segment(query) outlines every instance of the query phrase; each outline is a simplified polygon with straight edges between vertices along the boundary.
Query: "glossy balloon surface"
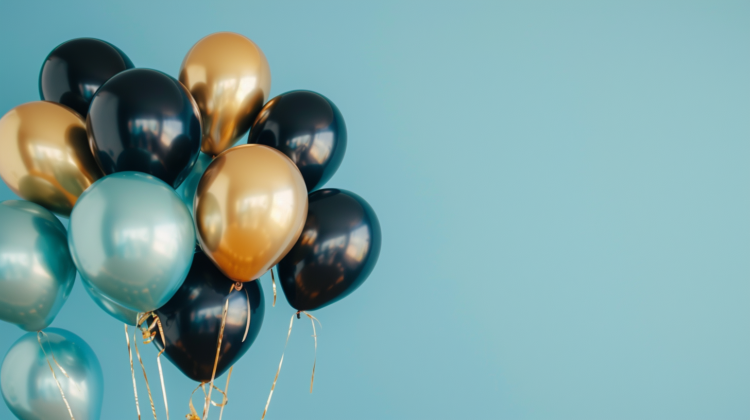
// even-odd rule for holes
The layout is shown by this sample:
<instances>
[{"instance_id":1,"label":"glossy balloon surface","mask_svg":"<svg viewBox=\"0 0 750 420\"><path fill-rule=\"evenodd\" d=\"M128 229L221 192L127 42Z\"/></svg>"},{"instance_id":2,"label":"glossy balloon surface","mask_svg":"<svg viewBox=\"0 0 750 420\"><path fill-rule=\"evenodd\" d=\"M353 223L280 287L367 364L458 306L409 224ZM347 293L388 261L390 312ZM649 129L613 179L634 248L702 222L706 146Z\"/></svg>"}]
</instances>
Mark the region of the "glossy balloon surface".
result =
<instances>
[{"instance_id":1,"label":"glossy balloon surface","mask_svg":"<svg viewBox=\"0 0 750 420\"><path fill-rule=\"evenodd\" d=\"M90 102L96 91L108 80L115 75L134 66L130 59L119 49L113 45L101 40L92 38L78 38L66 42L58 46L47 56L41 69L39 80L39 89L41 99L62 104L71 108L81 115L85 117L88 112Z\"/></svg>"},{"instance_id":2,"label":"glossy balloon surface","mask_svg":"<svg viewBox=\"0 0 750 420\"><path fill-rule=\"evenodd\" d=\"M228 150L215 158L205 172L198 185L194 206L195 222L201 247L223 272L233 280L244 282L256 279L265 273L285 255L298 238L304 223L307 206L307 192L300 172L290 159L275 149L259 145L241 145Z\"/></svg>"},{"instance_id":3,"label":"glossy balloon surface","mask_svg":"<svg viewBox=\"0 0 750 420\"><path fill-rule=\"evenodd\" d=\"M222 32L209 35L197 42L185 56L180 71L179 79L193 95L202 115L203 129L202 151L213 156L217 155L228 148L247 132L269 95L271 83L270 69L265 56L257 45L244 36L229 32Z\"/></svg>"},{"instance_id":4,"label":"glossy balloon surface","mask_svg":"<svg viewBox=\"0 0 750 420\"><path fill-rule=\"evenodd\" d=\"M333 102L318 93L307 91L293 91L276 96L264 106L254 124L248 138L248 144L260 144L272 147L287 155L298 167L305 181L308 191L313 191L323 186L333 175L341 164L346 150L347 134L343 117Z\"/></svg>"},{"instance_id":5,"label":"glossy balloon surface","mask_svg":"<svg viewBox=\"0 0 750 420\"><path fill-rule=\"evenodd\" d=\"M201 251L195 255L191 269L182 286L167 304L155 311L162 323L167 345L165 353L168 359L174 364L188 377L199 382L210 381L216 356L217 344L223 309L228 296L229 302L225 328L215 377L220 376L241 357L245 354L259 333L263 321L265 306L260 282L244 283L240 291L229 292L233 282L220 271L215 266ZM163 348L162 338L158 334L155 342L159 349ZM248 307L250 317L248 330ZM247 338L243 341L247 329Z\"/></svg>"},{"instance_id":6,"label":"glossy balloon surface","mask_svg":"<svg viewBox=\"0 0 750 420\"><path fill-rule=\"evenodd\" d=\"M85 123L80 116L67 107L50 102L36 101L17 106L0 119L0 175L13 192L25 199L41 205L49 210L64 216L68 216L81 193L103 175L92 155L87 139Z\"/></svg>"},{"instance_id":7,"label":"glossy balloon surface","mask_svg":"<svg viewBox=\"0 0 750 420\"><path fill-rule=\"evenodd\" d=\"M100 308L115 319L126 324L134 326L137 324L138 318L138 312L125 307L113 301L99 292L91 285L84 281L82 281L84 288L88 294L97 305Z\"/></svg>"},{"instance_id":8,"label":"glossy balloon surface","mask_svg":"<svg viewBox=\"0 0 750 420\"><path fill-rule=\"evenodd\" d=\"M336 189L323 189L310 194L307 218L302 234L293 248L278 264L279 281L290 305L299 310L312 310L322 308L347 296L364 282L374 268L379 255L381 244L381 232L379 222L373 210L368 203L354 193Z\"/></svg>"},{"instance_id":9,"label":"glossy balloon surface","mask_svg":"<svg viewBox=\"0 0 750 420\"><path fill-rule=\"evenodd\" d=\"M95 158L105 174L126 171L138 171L153 175L175 188L185 179L198 156L201 142L200 114L191 96L177 80L161 72L148 69L133 69L122 72L105 83L97 92L92 100L87 121L90 146Z\"/></svg>"},{"instance_id":10,"label":"glossy balloon surface","mask_svg":"<svg viewBox=\"0 0 750 420\"><path fill-rule=\"evenodd\" d=\"M193 222L188 210L170 186L151 176L137 172L120 172L101 179L82 195L71 215L69 229L68 241L73 259L83 280L92 286L100 293L116 303L134 311L147 312L160 307L170 299L181 285L190 267L195 247Z\"/></svg>"},{"instance_id":11,"label":"glossy balloon surface","mask_svg":"<svg viewBox=\"0 0 750 420\"><path fill-rule=\"evenodd\" d=\"M35 332L30 332L21 337L10 349L4 359L0 373L0 386L5 402L16 417L22 420L72 420L60 393ZM41 341L52 365L75 420L99 420L101 415L104 382L101 367L97 357L89 345L77 335L63 329L51 328L45 330ZM69 376L66 377L52 359L52 355Z\"/></svg>"},{"instance_id":12,"label":"glossy balloon surface","mask_svg":"<svg viewBox=\"0 0 750 420\"><path fill-rule=\"evenodd\" d=\"M39 205L24 201L9 200L0 203L0 319L17 325L27 331L36 331L47 327L54 319L67 299L74 284L76 270L67 247L67 233L61 222L51 213Z\"/></svg>"}]
</instances>

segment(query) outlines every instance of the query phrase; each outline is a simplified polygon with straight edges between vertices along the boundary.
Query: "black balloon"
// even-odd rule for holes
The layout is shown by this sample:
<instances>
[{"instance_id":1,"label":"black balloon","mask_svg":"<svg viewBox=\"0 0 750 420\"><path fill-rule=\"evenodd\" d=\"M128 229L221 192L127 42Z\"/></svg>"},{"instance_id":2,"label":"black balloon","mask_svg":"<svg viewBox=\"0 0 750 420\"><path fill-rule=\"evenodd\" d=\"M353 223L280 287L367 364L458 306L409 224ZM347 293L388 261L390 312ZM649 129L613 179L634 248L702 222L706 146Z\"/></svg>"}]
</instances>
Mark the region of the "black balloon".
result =
<instances>
[{"instance_id":1,"label":"black balloon","mask_svg":"<svg viewBox=\"0 0 750 420\"><path fill-rule=\"evenodd\" d=\"M347 140L346 128L343 117L335 104L322 95L309 91L292 91L280 95L269 101L263 108L256 119L249 134L248 143L266 145L277 149L289 157L298 167L304 179L309 193L321 187L331 178L341 164L345 153Z\"/></svg>"},{"instance_id":2,"label":"black balloon","mask_svg":"<svg viewBox=\"0 0 750 420\"><path fill-rule=\"evenodd\" d=\"M95 94L90 106L87 124L90 145L95 158L105 174L124 171L141 171L155 176L176 188L188 175L198 156L201 145L201 127L199 111L188 91L175 79L158 71L147 69L131 69L118 74L105 83Z\"/></svg>"},{"instance_id":3,"label":"black balloon","mask_svg":"<svg viewBox=\"0 0 750 420\"><path fill-rule=\"evenodd\" d=\"M161 321L167 345L165 352L166 357L188 377L199 382L210 381L216 355L217 343L224 305L229 295L229 305L218 364L215 377L219 376L235 363L246 352L258 335L263 321L265 307L262 289L259 281L243 283L242 290L229 293L233 281L227 277L201 252L197 252L188 275L178 292L162 307L155 311ZM246 331L248 301L250 309L250 324L246 340L242 341ZM164 348L161 338L158 333L154 342L160 350Z\"/></svg>"},{"instance_id":4,"label":"black balloon","mask_svg":"<svg viewBox=\"0 0 750 420\"><path fill-rule=\"evenodd\" d=\"M300 238L291 250L277 265L281 287L290 305L298 310L312 310L324 307L345 297L361 285L373 270L379 255L381 244L381 231L377 217L368 203L354 193L337 189L323 189L310 194L307 219Z\"/></svg>"},{"instance_id":5,"label":"black balloon","mask_svg":"<svg viewBox=\"0 0 750 420\"><path fill-rule=\"evenodd\" d=\"M55 48L47 57L40 72L39 87L41 99L66 105L85 117L88 111L90 102L96 91L108 80L115 75L134 66L130 59L118 48L104 41L91 38L81 38L68 41Z\"/></svg>"}]
</instances>

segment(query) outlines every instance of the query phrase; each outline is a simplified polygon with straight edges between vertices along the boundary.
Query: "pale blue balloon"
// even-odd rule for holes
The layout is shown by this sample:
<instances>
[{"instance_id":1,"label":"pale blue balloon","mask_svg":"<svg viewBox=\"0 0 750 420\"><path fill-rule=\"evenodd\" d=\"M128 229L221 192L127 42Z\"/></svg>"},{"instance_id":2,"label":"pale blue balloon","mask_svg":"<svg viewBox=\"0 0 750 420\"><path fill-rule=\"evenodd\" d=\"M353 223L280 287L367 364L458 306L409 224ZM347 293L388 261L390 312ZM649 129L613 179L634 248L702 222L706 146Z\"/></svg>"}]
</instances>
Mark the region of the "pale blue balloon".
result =
<instances>
[{"instance_id":1,"label":"pale blue balloon","mask_svg":"<svg viewBox=\"0 0 750 420\"><path fill-rule=\"evenodd\" d=\"M84 281L82 281L85 289L89 295L100 308L113 317L118 320L129 325L136 326L138 319L138 312L127 308L118 304L100 293L91 285Z\"/></svg>"},{"instance_id":2,"label":"pale blue balloon","mask_svg":"<svg viewBox=\"0 0 750 420\"><path fill-rule=\"evenodd\" d=\"M187 177L176 190L176 192L180 198L193 215L193 203L198 184L203 174L213 159L211 156L204 153L200 153L198 158Z\"/></svg>"},{"instance_id":3,"label":"pale blue balloon","mask_svg":"<svg viewBox=\"0 0 750 420\"><path fill-rule=\"evenodd\" d=\"M11 348L4 359L0 373L0 387L5 402L15 416L22 420L70 420L71 418L38 340L36 332L24 334ZM86 342L75 334L62 329L51 328L44 331L41 341L74 417L77 420L99 420L101 413L104 381L100 364L94 352ZM55 359L68 375L63 374L52 358L53 354Z\"/></svg>"},{"instance_id":4,"label":"pale blue balloon","mask_svg":"<svg viewBox=\"0 0 750 420\"><path fill-rule=\"evenodd\" d=\"M112 301L130 310L141 312L150 312L164 305L176 292L185 278L191 265L195 243L195 232L190 212L170 186L153 176L138 172L119 172L107 176L97 181L80 196L70 216L68 242L73 260L82 278L98 292Z\"/></svg>"},{"instance_id":5,"label":"pale blue balloon","mask_svg":"<svg viewBox=\"0 0 750 420\"><path fill-rule=\"evenodd\" d=\"M206 169L213 159L210 155L201 152L195 164L186 178L176 190L181 199L189 209L192 215L195 194L200 180ZM242 137L229 148L244 144L246 144L247 140L245 136Z\"/></svg>"},{"instance_id":6,"label":"pale blue balloon","mask_svg":"<svg viewBox=\"0 0 750 420\"><path fill-rule=\"evenodd\" d=\"M36 331L47 327L53 320L68 297L75 281L75 268L67 246L67 233L63 225L51 212L34 203L16 200L10 200L0 203L0 319L17 325L27 331Z\"/></svg>"}]
</instances>

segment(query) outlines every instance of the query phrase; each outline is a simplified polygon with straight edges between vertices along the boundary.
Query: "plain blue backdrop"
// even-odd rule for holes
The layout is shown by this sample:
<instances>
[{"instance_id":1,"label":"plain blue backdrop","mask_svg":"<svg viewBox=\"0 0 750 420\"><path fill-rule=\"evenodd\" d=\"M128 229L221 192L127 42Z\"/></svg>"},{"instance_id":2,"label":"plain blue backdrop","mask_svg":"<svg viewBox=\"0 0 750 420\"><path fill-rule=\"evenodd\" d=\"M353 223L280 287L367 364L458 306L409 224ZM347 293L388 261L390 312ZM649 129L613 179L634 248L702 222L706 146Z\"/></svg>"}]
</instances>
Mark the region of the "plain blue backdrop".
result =
<instances>
[{"instance_id":1,"label":"plain blue backdrop","mask_svg":"<svg viewBox=\"0 0 750 420\"><path fill-rule=\"evenodd\" d=\"M38 98L37 77L45 56L59 43L75 37L98 37L119 46L140 67L154 68L176 76L184 54L200 38L215 31L235 31L250 37L264 50L273 72L272 96L293 89L313 89L331 98L343 111L350 141L343 164L328 186L353 190L373 204L383 227L383 246L378 266L365 284L347 299L315 313L322 323L314 394L308 392L314 350L309 322L296 322L267 419L750 419L750 27L749 1L530 1L526 2L354 1L24 1L3 0L0 11L0 113ZM71 330L89 342L100 359L106 379L103 420L136 419L123 326L97 308L79 284L52 326ZM282 296L274 309L268 304L264 326L255 344L234 369L225 420L259 419L282 352L291 310ZM193 384L166 361L165 372L171 419L184 418ZM153 348L146 345L144 353L161 420L163 413ZM1 323L0 355L23 333L17 327ZM150 418L147 398L140 382L142 419ZM3 184L0 199L15 198ZM270 299L270 278L264 277L266 299ZM13 417L2 405L0 419Z\"/></svg>"}]
</instances>

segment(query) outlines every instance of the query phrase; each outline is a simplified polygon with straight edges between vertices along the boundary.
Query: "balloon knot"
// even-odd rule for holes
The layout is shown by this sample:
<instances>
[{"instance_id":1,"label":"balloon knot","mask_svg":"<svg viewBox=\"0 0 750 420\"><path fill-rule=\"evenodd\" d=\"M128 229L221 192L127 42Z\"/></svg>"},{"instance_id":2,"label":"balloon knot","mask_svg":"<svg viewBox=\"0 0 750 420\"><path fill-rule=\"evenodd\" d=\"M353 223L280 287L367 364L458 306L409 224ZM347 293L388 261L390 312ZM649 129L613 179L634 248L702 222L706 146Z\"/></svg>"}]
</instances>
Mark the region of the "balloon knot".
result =
<instances>
[{"instance_id":1,"label":"balloon knot","mask_svg":"<svg viewBox=\"0 0 750 420\"><path fill-rule=\"evenodd\" d=\"M240 291L241 291L243 287L243 283L242 283L238 281L238 282L235 283L235 290Z\"/></svg>"},{"instance_id":2,"label":"balloon knot","mask_svg":"<svg viewBox=\"0 0 750 420\"><path fill-rule=\"evenodd\" d=\"M300 318L301 311L297 311L296 315L297 319L301 319Z\"/></svg>"}]
</instances>

